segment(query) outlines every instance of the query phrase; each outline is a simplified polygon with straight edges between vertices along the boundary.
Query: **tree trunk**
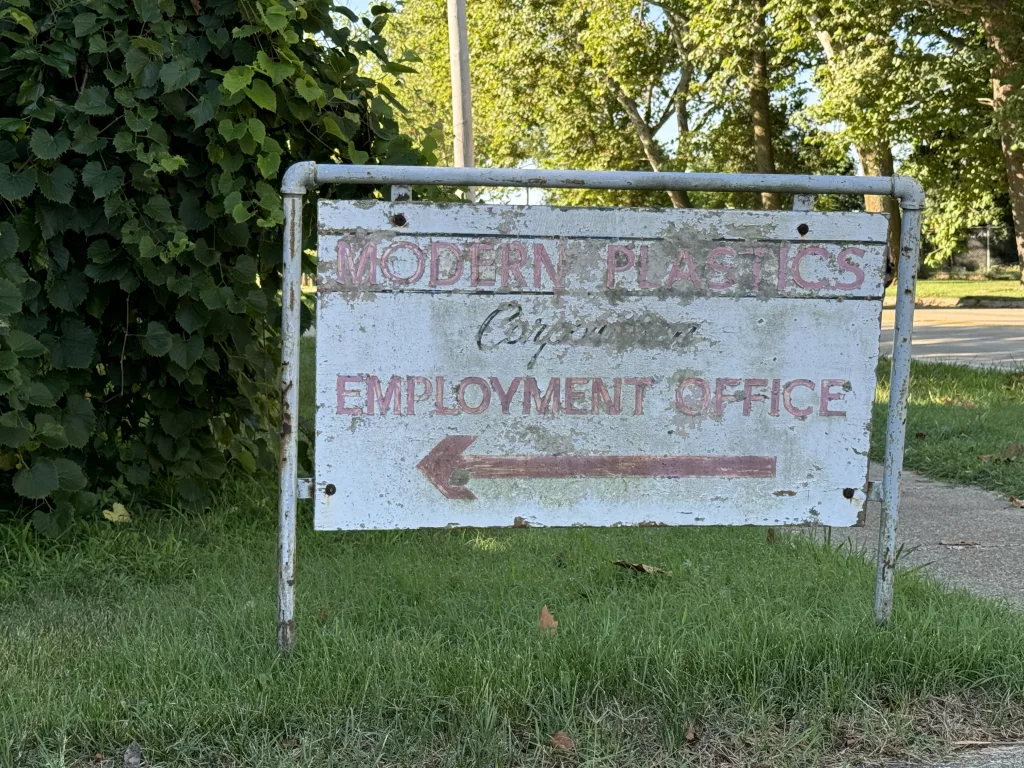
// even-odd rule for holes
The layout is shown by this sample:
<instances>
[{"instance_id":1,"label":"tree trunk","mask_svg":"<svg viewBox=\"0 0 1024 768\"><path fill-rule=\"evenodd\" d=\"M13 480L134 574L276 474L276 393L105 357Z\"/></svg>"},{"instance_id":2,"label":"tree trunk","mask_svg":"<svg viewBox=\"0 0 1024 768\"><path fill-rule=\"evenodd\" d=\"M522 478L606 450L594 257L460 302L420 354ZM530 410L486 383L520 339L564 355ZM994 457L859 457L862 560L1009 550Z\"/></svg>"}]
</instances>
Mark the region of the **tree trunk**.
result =
<instances>
[{"instance_id":1,"label":"tree trunk","mask_svg":"<svg viewBox=\"0 0 1024 768\"><path fill-rule=\"evenodd\" d=\"M639 139L645 155L651 168L656 172L662 172L666 161L663 150L654 137L651 128L640 114L636 104L630 97L625 94L616 81L609 79L609 84L621 106L625 111ZM669 190L666 192L675 208L690 208L691 204L687 191Z\"/></svg>"},{"instance_id":2,"label":"tree trunk","mask_svg":"<svg viewBox=\"0 0 1024 768\"><path fill-rule=\"evenodd\" d=\"M1024 148L1014 146L1022 139L1021 127L1012 114L1008 103L1014 93L1013 75L1018 74L1014 71L1022 66L1021 56L1023 47L1024 24L1004 0L992 0L983 11L982 23L988 43L997 57L992 73L993 96L992 103L1000 136L1011 206L1018 260L1022 267L1021 286L1024 290Z\"/></svg>"},{"instance_id":3,"label":"tree trunk","mask_svg":"<svg viewBox=\"0 0 1024 768\"><path fill-rule=\"evenodd\" d=\"M889 213L889 221L887 243L893 264L898 265L900 252L901 214L899 201L889 196L864 195L865 211ZM886 142L882 142L878 148L862 146L856 148L865 176L892 176L895 172L891 146Z\"/></svg>"},{"instance_id":4,"label":"tree trunk","mask_svg":"<svg viewBox=\"0 0 1024 768\"><path fill-rule=\"evenodd\" d=\"M887 244L893 265L898 264L900 252L901 230L901 213L899 201L888 196L864 195L865 210L869 212L887 212L889 216L889 226L887 236ZM855 147L865 175L870 176L891 176L895 174L891 145L887 142L879 142L874 148L864 145ZM808 17L815 34L819 41L827 60L831 62L837 56L831 33L822 26L820 18L813 11Z\"/></svg>"},{"instance_id":5,"label":"tree trunk","mask_svg":"<svg viewBox=\"0 0 1024 768\"><path fill-rule=\"evenodd\" d=\"M767 56L764 43L762 43L764 23L763 9L759 3L756 15L757 36L758 40L752 53L750 91L750 99L754 138L755 169L758 174L774 174L776 170L775 165L770 122L770 103L769 80ZM779 193L761 192L762 207L767 210L777 210L782 207Z\"/></svg>"}]
</instances>

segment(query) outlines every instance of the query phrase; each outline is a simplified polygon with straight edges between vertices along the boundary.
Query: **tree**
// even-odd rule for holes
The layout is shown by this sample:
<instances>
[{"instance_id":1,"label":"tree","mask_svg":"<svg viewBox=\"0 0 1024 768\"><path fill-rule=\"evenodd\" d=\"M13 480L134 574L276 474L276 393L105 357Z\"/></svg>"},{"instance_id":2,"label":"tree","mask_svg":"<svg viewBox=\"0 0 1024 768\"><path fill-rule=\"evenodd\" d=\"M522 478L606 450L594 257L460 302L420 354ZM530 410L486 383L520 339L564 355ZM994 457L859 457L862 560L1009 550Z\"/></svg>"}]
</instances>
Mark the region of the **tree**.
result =
<instances>
[{"instance_id":1,"label":"tree","mask_svg":"<svg viewBox=\"0 0 1024 768\"><path fill-rule=\"evenodd\" d=\"M748 137L725 149L730 163L740 162L737 170L754 171L766 138L773 171L781 139L803 142L799 130L772 136L772 129L791 102L781 99L772 104L766 91L757 105L761 133L753 132L755 100L736 91L735 83L749 81L752 64L733 66L731 52L701 46L697 25L704 6L682 0L653 3L634 0L603 0L582 5L565 0L550 2L479 0L468 7L477 155L481 162L504 166L534 163L542 167L580 167L606 169L690 170L708 165L708 137L718 136L723 121L746 120ZM407 0L390 36L393 59L409 51L417 72L397 76L394 88L409 111L403 116L408 132L437 135L442 143L450 121L446 23L442 0ZM557 191L549 197L560 202L625 202L645 205L662 199L682 208L713 196L637 192ZM790 84L792 77L784 65L778 79L767 68L773 54L767 53L758 84L770 91ZM734 27L744 35L745 63L754 61L757 47L749 44L749 23L761 15L760 6L752 6L755 15L737 16ZM821 153L782 152L788 160L806 161L822 157ZM784 170L812 171L800 163ZM731 199L753 202L739 194Z\"/></svg>"},{"instance_id":2,"label":"tree","mask_svg":"<svg viewBox=\"0 0 1024 768\"><path fill-rule=\"evenodd\" d=\"M718 103L728 100L737 88L745 91L749 100L750 123L753 137L754 172L772 175L776 170L771 113L771 95L774 88L783 89L783 83L772 81L774 50L772 33L767 22L765 5L761 0L711 0L701 4L691 21L690 34L694 47L702 61L716 72ZM763 209L777 209L781 206L779 193L763 192L761 198Z\"/></svg>"},{"instance_id":3,"label":"tree","mask_svg":"<svg viewBox=\"0 0 1024 768\"><path fill-rule=\"evenodd\" d=\"M98 493L124 496L165 484L189 501L202 502L229 462L247 471L276 464L266 428L275 418L282 214L277 179L286 166L297 159L408 162L420 159L397 133L387 91L359 72L361 59L385 56L380 33L388 17L379 7L357 27L332 24L330 0L252 1L95 0L79 3L9 0L0 12L0 405L0 498L4 507L33 513L37 527L55 533L76 511L95 507Z\"/></svg>"},{"instance_id":4,"label":"tree","mask_svg":"<svg viewBox=\"0 0 1024 768\"><path fill-rule=\"evenodd\" d=\"M970 227L1002 218L998 208L1005 199L1005 186L992 173L1001 163L992 148L998 148L991 120L977 96L988 84L986 49L977 20L959 19L913 0L810 2L782 0L776 5L779 28L786 31L788 48L802 52L821 98L808 111L818 121L838 126L838 133L854 150L867 175L890 175L897 170L917 177L925 184L928 195L925 224L927 242L934 247L928 258L939 262L960 248ZM899 207L891 198L865 196L865 208L890 214L890 250L899 254ZM893 156L898 146L901 163Z\"/></svg>"}]
</instances>

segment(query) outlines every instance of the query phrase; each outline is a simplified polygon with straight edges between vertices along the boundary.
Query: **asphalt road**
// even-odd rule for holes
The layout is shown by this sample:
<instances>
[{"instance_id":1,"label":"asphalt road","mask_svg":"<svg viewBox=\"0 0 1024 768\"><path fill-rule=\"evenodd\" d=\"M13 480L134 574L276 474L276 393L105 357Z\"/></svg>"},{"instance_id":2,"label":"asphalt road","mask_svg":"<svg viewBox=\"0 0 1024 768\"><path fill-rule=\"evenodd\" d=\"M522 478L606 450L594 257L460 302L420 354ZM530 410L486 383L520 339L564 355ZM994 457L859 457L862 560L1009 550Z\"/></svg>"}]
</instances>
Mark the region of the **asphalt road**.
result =
<instances>
[{"instance_id":1,"label":"asphalt road","mask_svg":"<svg viewBox=\"0 0 1024 768\"><path fill-rule=\"evenodd\" d=\"M979 367L993 367L1024 370L1024 309L994 309L918 308L914 314L913 359L934 362L950 362ZM887 308L883 313L880 346L882 354L889 355L892 349L894 311Z\"/></svg>"}]
</instances>

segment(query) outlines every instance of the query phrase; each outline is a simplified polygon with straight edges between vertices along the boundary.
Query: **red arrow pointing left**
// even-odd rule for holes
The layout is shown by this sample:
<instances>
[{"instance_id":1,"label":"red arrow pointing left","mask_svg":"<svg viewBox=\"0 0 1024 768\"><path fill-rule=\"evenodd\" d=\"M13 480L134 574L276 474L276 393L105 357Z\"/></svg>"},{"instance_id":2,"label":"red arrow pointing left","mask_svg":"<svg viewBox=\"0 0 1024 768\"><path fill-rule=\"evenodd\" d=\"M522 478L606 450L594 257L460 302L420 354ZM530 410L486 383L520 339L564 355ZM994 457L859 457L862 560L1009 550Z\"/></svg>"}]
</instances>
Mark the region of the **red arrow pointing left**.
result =
<instances>
[{"instance_id":1,"label":"red arrow pointing left","mask_svg":"<svg viewBox=\"0 0 1024 768\"><path fill-rule=\"evenodd\" d=\"M674 478L702 477L757 478L774 477L776 473L776 458L761 456L656 456L644 455L622 456L512 456L464 455L464 451L476 440L477 436L456 435L444 437L416 466L446 498L471 500L476 498L466 485L470 478L514 478L547 479L624 476Z\"/></svg>"}]
</instances>

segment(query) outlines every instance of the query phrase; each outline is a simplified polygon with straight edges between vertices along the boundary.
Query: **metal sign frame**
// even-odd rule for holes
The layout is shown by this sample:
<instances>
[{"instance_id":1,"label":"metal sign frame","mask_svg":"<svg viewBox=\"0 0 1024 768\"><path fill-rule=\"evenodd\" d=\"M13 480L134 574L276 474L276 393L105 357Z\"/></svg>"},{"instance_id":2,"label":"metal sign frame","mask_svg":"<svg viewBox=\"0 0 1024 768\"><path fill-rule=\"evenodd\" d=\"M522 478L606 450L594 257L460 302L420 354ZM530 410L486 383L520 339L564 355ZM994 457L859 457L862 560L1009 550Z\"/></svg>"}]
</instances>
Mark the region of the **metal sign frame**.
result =
<instances>
[{"instance_id":1,"label":"metal sign frame","mask_svg":"<svg viewBox=\"0 0 1024 768\"><path fill-rule=\"evenodd\" d=\"M794 210L810 210L814 194L888 195L900 201L902 219L893 351L890 375L890 404L887 417L881 490L870 489L868 499L881 501L874 612L876 620L885 624L892 614L896 537L909 390L912 326L921 237L921 218L925 200L922 186L914 179L906 176L876 177L677 173L339 165L299 162L285 172L281 189L284 200L284 221L281 352L281 403L279 477L279 554L277 638L279 651L290 651L295 639L295 600L296 500L312 497L312 478L298 478L298 436L297 432L299 379L302 235L302 206L305 193L323 184L392 185L392 200L411 200L411 185L441 186L566 188L794 193Z\"/></svg>"}]
</instances>

